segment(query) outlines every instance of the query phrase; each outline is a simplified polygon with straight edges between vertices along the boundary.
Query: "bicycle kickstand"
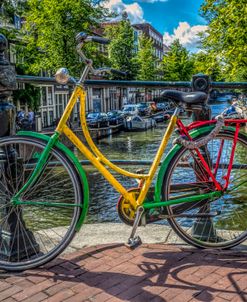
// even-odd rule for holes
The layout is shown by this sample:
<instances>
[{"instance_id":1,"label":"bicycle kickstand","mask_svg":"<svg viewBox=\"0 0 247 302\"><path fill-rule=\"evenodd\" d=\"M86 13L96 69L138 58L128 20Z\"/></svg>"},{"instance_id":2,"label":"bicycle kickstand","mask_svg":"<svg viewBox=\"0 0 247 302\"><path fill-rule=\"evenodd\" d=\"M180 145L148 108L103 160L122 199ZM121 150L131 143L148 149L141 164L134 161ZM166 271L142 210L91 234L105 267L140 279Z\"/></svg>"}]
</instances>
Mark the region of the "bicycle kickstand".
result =
<instances>
[{"instance_id":1,"label":"bicycle kickstand","mask_svg":"<svg viewBox=\"0 0 247 302\"><path fill-rule=\"evenodd\" d=\"M143 211L144 213L144 209L141 205L137 210L136 216L132 229L130 236L126 244L125 245L129 248L133 249L142 244L141 238L139 236L135 236L136 231L140 221L142 217Z\"/></svg>"}]
</instances>

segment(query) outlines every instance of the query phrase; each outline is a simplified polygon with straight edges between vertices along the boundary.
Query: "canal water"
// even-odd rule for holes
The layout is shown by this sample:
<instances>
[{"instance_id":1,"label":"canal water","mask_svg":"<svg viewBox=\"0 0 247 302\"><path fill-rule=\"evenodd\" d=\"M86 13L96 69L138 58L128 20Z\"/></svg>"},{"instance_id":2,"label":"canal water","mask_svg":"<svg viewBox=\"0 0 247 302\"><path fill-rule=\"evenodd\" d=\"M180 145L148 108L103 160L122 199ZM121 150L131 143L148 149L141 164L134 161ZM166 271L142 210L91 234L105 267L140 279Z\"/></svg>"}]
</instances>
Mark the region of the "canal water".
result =
<instances>
[{"instance_id":1,"label":"canal water","mask_svg":"<svg viewBox=\"0 0 247 302\"><path fill-rule=\"evenodd\" d=\"M162 137L166 128L166 123L159 123L155 129L151 129L144 132L122 132L113 136L102 139L96 143L97 145L102 152L104 154L111 160L117 159L120 160L152 160L157 151ZM85 166L89 181L90 191L90 201L89 212L86 223L101 222L115 222L119 221L116 209L117 202L120 194L105 180L101 174L89 166ZM136 180L123 177L116 174L114 174L121 183L126 187L130 188L138 186ZM211 105L212 113L212 117L222 112L229 104L221 102L216 104L217 103ZM122 168L135 172L141 168L148 170L149 166L122 166ZM171 139L164 155L172 148L172 139ZM184 123L186 124L190 122L190 118L185 118Z\"/></svg>"}]
</instances>

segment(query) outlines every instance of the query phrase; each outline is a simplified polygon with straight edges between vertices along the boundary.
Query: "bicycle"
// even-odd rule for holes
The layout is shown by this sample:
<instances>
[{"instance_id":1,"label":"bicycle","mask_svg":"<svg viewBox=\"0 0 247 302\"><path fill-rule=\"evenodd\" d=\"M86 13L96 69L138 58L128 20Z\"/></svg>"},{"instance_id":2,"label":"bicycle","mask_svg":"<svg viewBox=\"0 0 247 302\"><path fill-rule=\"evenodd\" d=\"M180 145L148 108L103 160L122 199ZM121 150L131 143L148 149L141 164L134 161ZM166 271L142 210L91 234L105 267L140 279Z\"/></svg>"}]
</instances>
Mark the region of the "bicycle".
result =
<instances>
[{"instance_id":1,"label":"bicycle","mask_svg":"<svg viewBox=\"0 0 247 302\"><path fill-rule=\"evenodd\" d=\"M222 249L229 248L241 243L247 238L246 212L246 193L247 189L246 162L247 135L241 131L240 124L247 122L245 119L239 120L229 119L225 121L221 118L208 121L194 122L186 127L178 117L180 110L199 111L207 106L207 95L202 92L187 93L169 90L164 91L164 95L175 102L177 106L170 120L148 174L127 171L114 164L105 157L93 142L86 124L85 111L86 93L84 83L89 72L96 74L113 70L108 68L94 69L91 60L87 59L82 50L84 43L91 41L105 44L107 39L78 33L77 38L77 52L86 64L79 81L70 78L66 69L60 69L56 74L56 80L63 85L71 79L75 84L74 90L54 133L51 137L38 133L21 131L15 136L0 139L0 259L0 270L19 271L36 267L45 264L61 253L69 244L84 222L89 204L89 189L86 174L73 152L59 142L59 138L63 133L120 194L117 210L120 218L125 223L133 227L127 245L132 248L141 243L140 238L135 235L138 226L166 218L174 231L186 242L198 248L215 248ZM67 124L69 117L78 99L80 99L80 116L82 128L88 147L74 134ZM153 193L151 186L170 137L177 125L178 138L162 163L157 175L157 180ZM110 170L138 181L138 186L128 190L114 177Z\"/></svg>"}]
</instances>

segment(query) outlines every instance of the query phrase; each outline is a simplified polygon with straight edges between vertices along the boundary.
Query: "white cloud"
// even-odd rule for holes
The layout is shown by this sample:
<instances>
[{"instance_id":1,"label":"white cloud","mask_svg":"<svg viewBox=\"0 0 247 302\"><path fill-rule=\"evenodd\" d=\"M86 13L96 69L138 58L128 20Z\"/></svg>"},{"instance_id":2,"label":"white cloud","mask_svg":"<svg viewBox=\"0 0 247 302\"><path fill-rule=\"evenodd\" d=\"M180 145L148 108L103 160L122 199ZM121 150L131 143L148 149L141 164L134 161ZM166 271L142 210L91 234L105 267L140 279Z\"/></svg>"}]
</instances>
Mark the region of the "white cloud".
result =
<instances>
[{"instance_id":1,"label":"white cloud","mask_svg":"<svg viewBox=\"0 0 247 302\"><path fill-rule=\"evenodd\" d=\"M104 4L105 7L116 13L121 15L123 12L127 12L129 18L132 24L133 23L139 23L144 22L143 14L144 14L142 9L140 5L136 2L135 2L131 4L126 4L121 1L123 0L110 0ZM117 20L121 18L120 16L113 20Z\"/></svg>"},{"instance_id":2,"label":"white cloud","mask_svg":"<svg viewBox=\"0 0 247 302\"><path fill-rule=\"evenodd\" d=\"M199 51L200 43L200 39L198 35L198 34L206 31L207 30L207 26L203 25L190 26L190 24L186 22L179 22L178 26L171 35L167 32L164 33L164 42L166 45L170 45L175 39L179 39L180 43L189 50L193 52L195 52Z\"/></svg>"}]
</instances>

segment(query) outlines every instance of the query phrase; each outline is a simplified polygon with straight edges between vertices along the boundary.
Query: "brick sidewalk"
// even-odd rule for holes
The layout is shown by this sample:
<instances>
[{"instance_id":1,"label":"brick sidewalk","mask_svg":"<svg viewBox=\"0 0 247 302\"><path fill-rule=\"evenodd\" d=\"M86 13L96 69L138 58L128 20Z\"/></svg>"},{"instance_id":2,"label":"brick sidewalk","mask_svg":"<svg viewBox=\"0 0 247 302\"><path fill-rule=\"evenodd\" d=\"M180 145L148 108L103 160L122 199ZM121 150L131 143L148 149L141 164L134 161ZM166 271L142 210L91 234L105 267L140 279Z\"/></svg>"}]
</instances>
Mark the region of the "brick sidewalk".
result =
<instances>
[{"instance_id":1,"label":"brick sidewalk","mask_svg":"<svg viewBox=\"0 0 247 302\"><path fill-rule=\"evenodd\" d=\"M27 302L52 301L64 301L68 302L85 301L94 301L98 302L105 301L132 301L136 302L155 301L183 302L190 301L229 301L233 302L240 301L247 301L247 261L246 252L233 251L203 251L171 245L154 244L142 246L133 251L128 250L124 245L102 245L83 249L67 256L58 258L41 269L27 271L20 275L0 276L0 302L6 302L23 301Z\"/></svg>"}]
</instances>

